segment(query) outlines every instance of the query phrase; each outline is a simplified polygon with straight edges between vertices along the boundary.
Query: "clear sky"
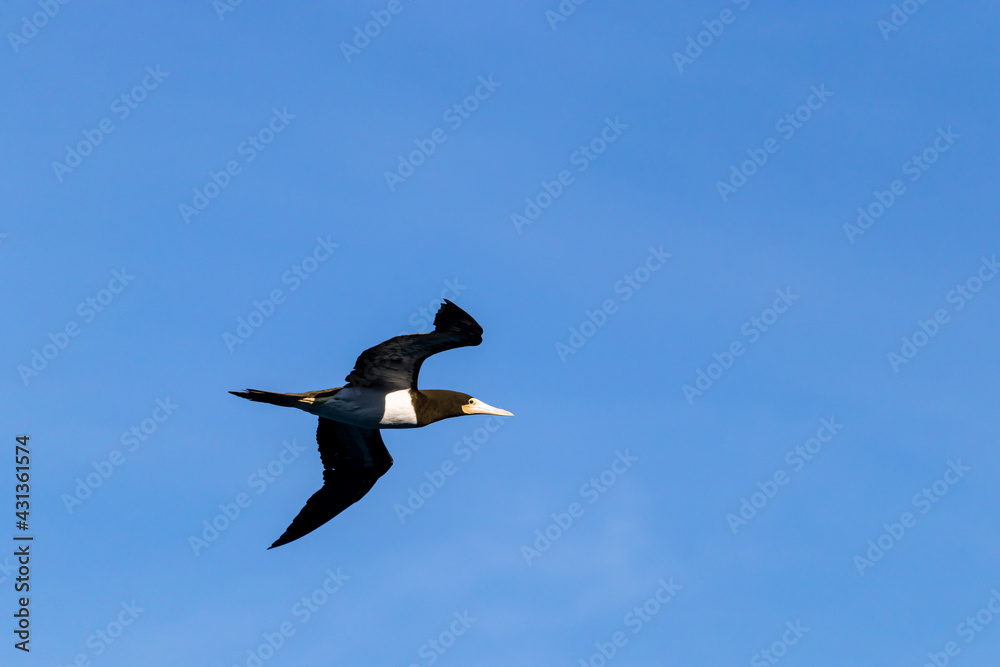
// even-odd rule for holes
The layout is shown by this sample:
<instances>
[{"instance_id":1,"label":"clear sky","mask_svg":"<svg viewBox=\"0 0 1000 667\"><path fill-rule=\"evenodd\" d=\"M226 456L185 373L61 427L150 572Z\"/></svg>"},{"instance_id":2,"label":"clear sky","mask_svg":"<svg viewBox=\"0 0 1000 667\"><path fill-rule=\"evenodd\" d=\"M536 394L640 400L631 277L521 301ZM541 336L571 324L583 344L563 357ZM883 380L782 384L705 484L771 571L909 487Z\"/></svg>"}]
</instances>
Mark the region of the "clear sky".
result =
<instances>
[{"instance_id":1,"label":"clear sky","mask_svg":"<svg viewBox=\"0 0 1000 667\"><path fill-rule=\"evenodd\" d=\"M30 434L31 653L14 649L15 558L0 555L1 664L62 665L811 665L993 665L1000 652L998 338L1000 229L997 224L999 8L991 2L692 3L461 2L267 3L255 0L90 3L38 0L4 5L0 251L4 324L0 331L3 542L15 536L14 437ZM305 391L340 386L361 350L399 333L425 331L442 295L469 311L485 328L483 345L444 353L423 365L421 387L459 390L517 414L505 421L470 416L383 436L396 464L363 500L307 538L267 551L322 480L313 416L232 397L227 390Z\"/></svg>"}]
</instances>

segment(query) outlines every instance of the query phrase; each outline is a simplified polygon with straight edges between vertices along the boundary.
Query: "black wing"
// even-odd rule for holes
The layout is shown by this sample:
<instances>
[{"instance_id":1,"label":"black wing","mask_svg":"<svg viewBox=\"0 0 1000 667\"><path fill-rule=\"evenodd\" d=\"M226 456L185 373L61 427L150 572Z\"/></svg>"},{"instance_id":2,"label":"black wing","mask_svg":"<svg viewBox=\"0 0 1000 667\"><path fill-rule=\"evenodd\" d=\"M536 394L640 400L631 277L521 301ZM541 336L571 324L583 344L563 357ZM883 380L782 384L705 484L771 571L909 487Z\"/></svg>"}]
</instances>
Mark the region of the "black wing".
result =
<instances>
[{"instance_id":1,"label":"black wing","mask_svg":"<svg viewBox=\"0 0 1000 667\"><path fill-rule=\"evenodd\" d=\"M376 387L390 390L417 389L417 378L421 365L426 358L439 352L464 346L475 346L482 342L483 329L470 315L446 299L434 318L434 332L398 336L364 351L357 360L354 368L346 379L349 385L360 387Z\"/></svg>"},{"instance_id":2,"label":"black wing","mask_svg":"<svg viewBox=\"0 0 1000 667\"><path fill-rule=\"evenodd\" d=\"M384 444L379 430L361 428L320 417L317 432L317 440L324 469L324 486L313 495L278 540L273 543L269 549L291 542L313 531L362 498L391 466L393 461Z\"/></svg>"}]
</instances>

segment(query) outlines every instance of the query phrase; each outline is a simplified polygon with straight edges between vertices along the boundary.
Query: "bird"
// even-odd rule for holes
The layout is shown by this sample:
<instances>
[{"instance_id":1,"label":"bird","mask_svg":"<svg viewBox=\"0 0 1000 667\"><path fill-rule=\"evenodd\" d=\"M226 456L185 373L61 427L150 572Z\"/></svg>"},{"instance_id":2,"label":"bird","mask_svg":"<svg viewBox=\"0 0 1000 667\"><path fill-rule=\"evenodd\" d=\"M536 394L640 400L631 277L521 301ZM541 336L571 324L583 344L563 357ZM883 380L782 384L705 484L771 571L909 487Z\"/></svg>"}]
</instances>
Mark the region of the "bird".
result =
<instances>
[{"instance_id":1,"label":"bird","mask_svg":"<svg viewBox=\"0 0 1000 667\"><path fill-rule=\"evenodd\" d=\"M433 321L434 331L396 336L362 352L342 387L302 393L282 393L249 389L228 393L252 401L297 408L319 417L316 438L323 468L323 486L312 495L285 531L268 549L284 545L312 532L361 499L389 469L394 462L381 437L381 429L418 428L448 418L475 414L513 416L509 411L491 406L467 394L448 390L420 390L416 383L424 359L439 352L466 346L478 346L482 341L483 328L471 316L445 298Z\"/></svg>"}]
</instances>

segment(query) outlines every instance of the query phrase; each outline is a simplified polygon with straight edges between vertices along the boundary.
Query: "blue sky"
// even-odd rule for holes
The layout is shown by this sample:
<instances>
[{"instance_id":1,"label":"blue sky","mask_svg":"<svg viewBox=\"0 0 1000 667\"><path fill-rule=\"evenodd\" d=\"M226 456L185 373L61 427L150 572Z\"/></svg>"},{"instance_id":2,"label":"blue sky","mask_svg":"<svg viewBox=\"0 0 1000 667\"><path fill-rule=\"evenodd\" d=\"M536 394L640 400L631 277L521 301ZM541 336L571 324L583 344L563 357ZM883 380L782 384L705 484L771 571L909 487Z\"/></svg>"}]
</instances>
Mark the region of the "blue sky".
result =
<instances>
[{"instance_id":1,"label":"blue sky","mask_svg":"<svg viewBox=\"0 0 1000 667\"><path fill-rule=\"evenodd\" d=\"M240 3L8 3L4 11L1 257L5 325L0 332L3 439L31 435L32 652L22 656L6 627L3 664L178 665L922 665L942 658L967 667L993 664L1000 645L998 556L998 324L1000 228L996 225L998 10L992 3L708 3L490 2ZM396 463L363 500L314 533L281 549L266 550L322 481L313 416L230 397L228 390L304 391L339 386L362 350L397 333L423 331L442 296L468 310L485 328L483 345L444 353L423 365L421 387L460 390L517 414L503 422L472 416L384 436ZM16 603L12 558L0 559L0 602L9 627ZM13 455L0 503L14 514Z\"/></svg>"}]
</instances>

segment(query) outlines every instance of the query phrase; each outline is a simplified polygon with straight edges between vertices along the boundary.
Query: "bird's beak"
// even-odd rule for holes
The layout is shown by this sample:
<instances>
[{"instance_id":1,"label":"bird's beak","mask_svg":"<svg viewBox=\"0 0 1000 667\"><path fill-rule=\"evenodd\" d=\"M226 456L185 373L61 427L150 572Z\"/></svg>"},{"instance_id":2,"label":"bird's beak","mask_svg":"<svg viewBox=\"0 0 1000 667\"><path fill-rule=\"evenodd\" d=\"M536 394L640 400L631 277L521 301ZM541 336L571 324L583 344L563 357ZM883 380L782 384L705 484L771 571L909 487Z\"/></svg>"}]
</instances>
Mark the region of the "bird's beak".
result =
<instances>
[{"instance_id":1,"label":"bird's beak","mask_svg":"<svg viewBox=\"0 0 1000 667\"><path fill-rule=\"evenodd\" d=\"M502 416L514 416L513 413L506 410L494 407L477 400L477 404L471 405L466 404L462 406L462 410L467 414L482 414Z\"/></svg>"}]
</instances>

